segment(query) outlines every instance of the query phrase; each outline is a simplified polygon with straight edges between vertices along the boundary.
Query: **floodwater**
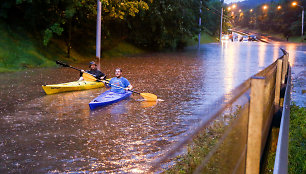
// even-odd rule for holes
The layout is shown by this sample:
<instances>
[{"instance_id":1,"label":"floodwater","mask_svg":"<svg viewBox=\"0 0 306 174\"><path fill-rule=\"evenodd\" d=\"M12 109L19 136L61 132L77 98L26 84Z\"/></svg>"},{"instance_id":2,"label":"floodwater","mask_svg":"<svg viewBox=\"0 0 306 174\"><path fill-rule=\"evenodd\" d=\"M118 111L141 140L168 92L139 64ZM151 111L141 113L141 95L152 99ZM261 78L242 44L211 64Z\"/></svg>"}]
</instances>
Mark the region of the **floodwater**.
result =
<instances>
[{"instance_id":1,"label":"floodwater","mask_svg":"<svg viewBox=\"0 0 306 174\"><path fill-rule=\"evenodd\" d=\"M209 105L253 75L266 67L282 55L280 47L288 51L290 55L289 61L293 67L293 81L295 85L292 96L294 101L301 106L305 106L305 94L301 94L305 86L306 47L299 44L287 44L279 43L269 44L253 42L235 43L228 42L222 44L210 44L202 45L200 50L191 49L182 52L149 54L131 57L108 59L102 60L102 71L112 77L117 66L123 69L123 76L127 78L138 92L147 92L155 94L165 101L154 103L148 103L141 101L141 97L135 93L131 98L106 107L90 111L88 103L106 89L104 88L47 95L42 90L41 85L76 81L79 77L79 71L67 68L32 69L26 71L11 73L1 73L0 78L0 103L0 173L56 173L60 172L135 173L144 173L148 170L150 162L162 156L166 149L185 136L187 132L195 127L203 115L197 115L199 110L208 109ZM82 68L87 68L87 65L73 65Z\"/></svg>"}]
</instances>

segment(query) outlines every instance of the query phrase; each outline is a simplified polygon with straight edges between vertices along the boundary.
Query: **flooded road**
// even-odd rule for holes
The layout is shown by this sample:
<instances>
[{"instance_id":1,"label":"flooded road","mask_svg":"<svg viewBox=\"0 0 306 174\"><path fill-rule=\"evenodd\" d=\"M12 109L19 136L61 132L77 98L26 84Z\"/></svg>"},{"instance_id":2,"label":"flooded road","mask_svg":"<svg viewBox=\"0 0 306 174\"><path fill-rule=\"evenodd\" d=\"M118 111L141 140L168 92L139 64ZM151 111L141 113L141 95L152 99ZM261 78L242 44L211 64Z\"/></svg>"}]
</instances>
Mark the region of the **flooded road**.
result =
<instances>
[{"instance_id":1,"label":"flooded road","mask_svg":"<svg viewBox=\"0 0 306 174\"><path fill-rule=\"evenodd\" d=\"M282 55L280 47L288 51L290 55L289 61L293 67L293 82L298 84L294 89L293 100L300 105L305 106L305 95L301 93L305 86L306 45L302 46L298 44L270 44L245 42L247 43L230 42L222 44L210 44L202 45L200 50L188 50L183 52L169 53L159 53L123 58L118 58L102 60L101 69L109 77L113 77L115 68L120 67L123 71L123 76L129 80L136 91L153 93L165 101L156 103L146 103L139 100L141 97L135 94L131 98L106 107L90 111L88 103L107 89L104 88L48 95L44 94L41 85L76 81L79 77L79 72L75 70L66 68L37 69L13 73L1 73L0 80L4 83L0 83L0 132L0 173L55 173L59 172L144 173L148 168L147 164L162 155L164 151L176 142L190 130L194 128L203 115L197 115L199 110L208 109L209 105L251 76L269 65ZM86 69L88 65L72 65Z\"/></svg>"}]
</instances>

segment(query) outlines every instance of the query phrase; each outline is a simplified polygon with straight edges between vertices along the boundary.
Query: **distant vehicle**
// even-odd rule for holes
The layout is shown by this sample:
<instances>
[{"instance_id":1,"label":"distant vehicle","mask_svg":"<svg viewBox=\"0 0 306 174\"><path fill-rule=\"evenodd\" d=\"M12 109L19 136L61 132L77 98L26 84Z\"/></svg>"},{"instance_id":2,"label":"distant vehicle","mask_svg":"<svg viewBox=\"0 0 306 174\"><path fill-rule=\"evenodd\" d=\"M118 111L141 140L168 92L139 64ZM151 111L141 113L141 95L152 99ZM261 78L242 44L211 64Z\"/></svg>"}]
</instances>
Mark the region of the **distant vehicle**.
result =
<instances>
[{"instance_id":1,"label":"distant vehicle","mask_svg":"<svg viewBox=\"0 0 306 174\"><path fill-rule=\"evenodd\" d=\"M247 36L243 36L242 39L242 41L249 41L249 37Z\"/></svg>"},{"instance_id":2,"label":"distant vehicle","mask_svg":"<svg viewBox=\"0 0 306 174\"><path fill-rule=\"evenodd\" d=\"M249 37L249 41L257 41L257 39L255 35L250 35Z\"/></svg>"},{"instance_id":3,"label":"distant vehicle","mask_svg":"<svg viewBox=\"0 0 306 174\"><path fill-rule=\"evenodd\" d=\"M238 34L234 33L233 34L233 41L238 41Z\"/></svg>"},{"instance_id":4,"label":"distant vehicle","mask_svg":"<svg viewBox=\"0 0 306 174\"><path fill-rule=\"evenodd\" d=\"M224 35L220 38L223 40L229 40L229 35Z\"/></svg>"}]
</instances>

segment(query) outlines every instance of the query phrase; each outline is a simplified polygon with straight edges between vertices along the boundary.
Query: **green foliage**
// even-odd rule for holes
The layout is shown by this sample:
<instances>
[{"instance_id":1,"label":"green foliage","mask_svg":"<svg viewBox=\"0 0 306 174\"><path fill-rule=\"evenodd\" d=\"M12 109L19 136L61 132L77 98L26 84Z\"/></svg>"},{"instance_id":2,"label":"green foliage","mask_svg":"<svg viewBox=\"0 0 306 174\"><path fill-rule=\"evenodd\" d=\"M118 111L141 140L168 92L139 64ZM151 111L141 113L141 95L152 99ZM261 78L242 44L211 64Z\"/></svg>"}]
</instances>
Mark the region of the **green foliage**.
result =
<instances>
[{"instance_id":1,"label":"green foliage","mask_svg":"<svg viewBox=\"0 0 306 174\"><path fill-rule=\"evenodd\" d=\"M96 21L96 10L97 8L96 1L88 0L61 0L51 1L39 0L35 1L29 0L18 0L14 1L8 0L4 0L0 7L0 17L6 18L8 22L13 21L24 24L24 27L30 30L40 32L42 33L44 46L46 45L50 39L56 35L62 36L62 38L68 42L71 42L70 36L73 31L86 29L86 33L94 31L94 21ZM103 22L107 23L111 23L117 20L123 20L128 16L134 16L141 11L148 10L148 5L145 1L131 0L102 0L103 8L102 7ZM90 24L90 29L89 31L87 25ZM24 21L20 19L21 15L24 19Z\"/></svg>"},{"instance_id":2,"label":"green foliage","mask_svg":"<svg viewBox=\"0 0 306 174\"><path fill-rule=\"evenodd\" d=\"M36 43L32 41L34 41L33 37L26 32L22 30L13 30L8 27L1 19L0 22L0 46L1 44L0 51L0 72L14 71L26 68L37 67L43 67L55 65L55 63L50 61L52 57L44 54L44 50L37 48ZM59 57L57 55L53 57Z\"/></svg>"},{"instance_id":3,"label":"green foliage","mask_svg":"<svg viewBox=\"0 0 306 174\"><path fill-rule=\"evenodd\" d=\"M62 35L60 34L62 33L64 29L61 27L59 23L56 23L54 24L49 28L45 30L44 39L44 45L46 46L51 38L52 38L54 32L55 33L58 35Z\"/></svg>"},{"instance_id":4,"label":"green foliage","mask_svg":"<svg viewBox=\"0 0 306 174\"><path fill-rule=\"evenodd\" d=\"M213 36L212 36L209 34L205 32L201 32L201 36L200 41L201 44L211 43L218 42L217 37ZM198 36L195 36L193 37L188 40L187 41L187 45L185 46L194 46L198 44Z\"/></svg>"},{"instance_id":5,"label":"green foliage","mask_svg":"<svg viewBox=\"0 0 306 174\"><path fill-rule=\"evenodd\" d=\"M306 162L305 158L306 154L306 111L305 107L300 107L294 104L292 106L291 104L290 117L289 138L289 161L288 172L289 174L302 173L306 173Z\"/></svg>"},{"instance_id":6,"label":"green foliage","mask_svg":"<svg viewBox=\"0 0 306 174\"><path fill-rule=\"evenodd\" d=\"M148 4L147 3L143 1L131 0L102 0L104 16L105 14L107 19L108 18L120 19L122 20L129 15L132 16L134 16L142 10L148 10L149 8Z\"/></svg>"},{"instance_id":7,"label":"green foliage","mask_svg":"<svg viewBox=\"0 0 306 174\"><path fill-rule=\"evenodd\" d=\"M2 2L0 5L0 17L4 18L5 20L8 16L8 12L10 8L11 8L13 3L10 1L6 1L8 2Z\"/></svg>"},{"instance_id":8,"label":"green foliage","mask_svg":"<svg viewBox=\"0 0 306 174\"><path fill-rule=\"evenodd\" d=\"M120 57L130 55L134 55L144 53L144 51L132 45L125 42L121 42L117 44L110 49L102 52L102 56L105 58Z\"/></svg>"},{"instance_id":9,"label":"green foliage","mask_svg":"<svg viewBox=\"0 0 306 174\"><path fill-rule=\"evenodd\" d=\"M151 49L172 49L185 47L190 39L195 37L199 32L204 30L212 35L219 35L220 14L221 3L217 0L203 0L202 7L199 0L120 0L101 0L102 4L102 47L103 51L110 49L115 43L107 44L116 39L116 43L125 40L138 46L145 47ZM47 46L53 39L65 41L68 57L71 49L77 49L81 48L78 43L90 43L95 40L96 32L97 1L89 0L2 0L0 7L0 18L13 28L18 28L23 29L36 36L35 40L40 38L42 45ZM202 25L198 26L199 13L200 7L202 10ZM218 12L209 11L209 8L215 8ZM94 44L91 51L94 52Z\"/></svg>"},{"instance_id":10,"label":"green foliage","mask_svg":"<svg viewBox=\"0 0 306 174\"><path fill-rule=\"evenodd\" d=\"M210 123L208 127L204 129L198 134L194 138L191 145L190 143L187 147L187 152L182 155L177 157L176 162L172 167L163 173L193 173L200 166L211 150L215 148L218 143L220 143L218 149L205 164L202 169L201 173L232 173L232 168L238 160L241 152L245 145L243 138L241 133L246 131L246 127L244 126L246 119L240 115L242 110L241 106L237 106L232 113L224 114L216 119ZM221 141L221 137L226 133L227 137ZM229 161L229 155L231 158Z\"/></svg>"},{"instance_id":11,"label":"green foliage","mask_svg":"<svg viewBox=\"0 0 306 174\"><path fill-rule=\"evenodd\" d=\"M291 5L292 1L283 0L285 1L272 1L267 5L269 6L268 10L263 10L262 5L256 6L251 13L250 9L245 9L243 12L243 16L236 16L234 22L242 27L247 27L253 29L259 29L263 31L276 32L281 33L285 36L297 36L301 34L301 8L297 7L294 7ZM306 1L299 1L298 3L306 9ZM280 9L276 8L280 5L282 8Z\"/></svg>"},{"instance_id":12,"label":"green foliage","mask_svg":"<svg viewBox=\"0 0 306 174\"><path fill-rule=\"evenodd\" d=\"M206 1L205 4L206 8L204 8L202 17L203 19L203 25L208 31L212 32L212 35L218 35L220 30L220 19L221 15L215 10L221 11L221 5L220 1L216 0Z\"/></svg>"},{"instance_id":13,"label":"green foliage","mask_svg":"<svg viewBox=\"0 0 306 174\"><path fill-rule=\"evenodd\" d=\"M199 7L201 7L198 0L162 0L158 1L154 1L150 5L150 9L144 13L140 13L135 19L128 18L127 23L129 30L129 40L138 45L144 47L154 48L159 49L168 48L172 49L186 45L187 38L192 37L199 32L198 20L199 16ZM138 32L132 32L136 30Z\"/></svg>"}]
</instances>

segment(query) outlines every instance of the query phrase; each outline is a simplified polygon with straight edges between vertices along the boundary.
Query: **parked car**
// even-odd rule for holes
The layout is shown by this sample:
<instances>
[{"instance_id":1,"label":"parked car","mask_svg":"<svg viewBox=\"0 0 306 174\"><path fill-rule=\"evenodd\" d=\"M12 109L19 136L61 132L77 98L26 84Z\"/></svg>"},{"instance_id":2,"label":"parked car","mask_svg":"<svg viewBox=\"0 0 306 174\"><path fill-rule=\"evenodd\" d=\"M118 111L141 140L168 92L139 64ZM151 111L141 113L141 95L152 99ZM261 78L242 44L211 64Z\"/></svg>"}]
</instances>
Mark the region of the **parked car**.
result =
<instances>
[{"instance_id":1,"label":"parked car","mask_svg":"<svg viewBox=\"0 0 306 174\"><path fill-rule=\"evenodd\" d=\"M249 40L248 36L243 36L242 39L242 41L249 41Z\"/></svg>"},{"instance_id":2,"label":"parked car","mask_svg":"<svg viewBox=\"0 0 306 174\"><path fill-rule=\"evenodd\" d=\"M229 35L224 35L220 38L223 40L229 40Z\"/></svg>"},{"instance_id":3,"label":"parked car","mask_svg":"<svg viewBox=\"0 0 306 174\"><path fill-rule=\"evenodd\" d=\"M249 41L257 41L257 39L255 35L250 35L249 37Z\"/></svg>"}]
</instances>

